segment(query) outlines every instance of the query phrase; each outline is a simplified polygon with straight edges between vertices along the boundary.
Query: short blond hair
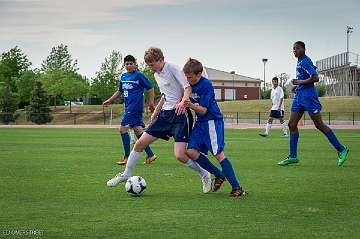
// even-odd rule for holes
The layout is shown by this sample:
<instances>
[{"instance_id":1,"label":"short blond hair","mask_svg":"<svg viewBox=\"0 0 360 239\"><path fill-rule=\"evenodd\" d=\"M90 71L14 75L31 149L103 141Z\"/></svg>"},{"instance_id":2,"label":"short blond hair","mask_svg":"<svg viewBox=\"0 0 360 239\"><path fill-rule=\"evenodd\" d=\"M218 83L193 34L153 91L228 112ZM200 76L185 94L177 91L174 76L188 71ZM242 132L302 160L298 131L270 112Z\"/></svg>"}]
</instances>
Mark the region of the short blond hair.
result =
<instances>
[{"instance_id":1,"label":"short blond hair","mask_svg":"<svg viewBox=\"0 0 360 239\"><path fill-rule=\"evenodd\" d=\"M185 64L183 68L184 73L187 74L193 73L195 74L202 73L203 71L203 65L198 60L191 58L189 58L187 62Z\"/></svg>"},{"instance_id":2,"label":"short blond hair","mask_svg":"<svg viewBox=\"0 0 360 239\"><path fill-rule=\"evenodd\" d=\"M152 63L164 58L163 54L160 48L154 47L150 47L145 53L144 57L145 63Z\"/></svg>"}]
</instances>

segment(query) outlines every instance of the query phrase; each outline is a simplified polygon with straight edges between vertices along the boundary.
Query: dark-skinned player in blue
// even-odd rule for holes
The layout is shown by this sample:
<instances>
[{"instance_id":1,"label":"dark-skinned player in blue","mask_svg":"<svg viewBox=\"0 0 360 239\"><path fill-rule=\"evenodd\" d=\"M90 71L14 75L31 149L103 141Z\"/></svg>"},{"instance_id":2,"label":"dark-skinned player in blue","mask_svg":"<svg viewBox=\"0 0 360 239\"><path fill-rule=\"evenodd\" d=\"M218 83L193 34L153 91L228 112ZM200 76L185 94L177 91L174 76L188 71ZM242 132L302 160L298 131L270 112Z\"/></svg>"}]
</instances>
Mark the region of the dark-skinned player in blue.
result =
<instances>
[{"instance_id":1,"label":"dark-skinned player in blue","mask_svg":"<svg viewBox=\"0 0 360 239\"><path fill-rule=\"evenodd\" d=\"M296 41L293 46L293 51L294 55L298 60L296 68L296 79L292 79L291 81L293 85L292 91L296 93L292 105L290 119L288 124L290 132L290 149L289 156L285 159L279 162L278 165L283 166L291 164L298 163L299 159L297 155L297 147L299 135L298 128L297 126L304 112L307 111L317 129L323 133L338 153L338 166L342 166L347 159L349 149L340 143L333 131L324 123L320 112L322 107L318 97L314 83L319 81L318 74L316 70L316 66L314 66L311 60L305 53L305 43L301 41Z\"/></svg>"}]
</instances>

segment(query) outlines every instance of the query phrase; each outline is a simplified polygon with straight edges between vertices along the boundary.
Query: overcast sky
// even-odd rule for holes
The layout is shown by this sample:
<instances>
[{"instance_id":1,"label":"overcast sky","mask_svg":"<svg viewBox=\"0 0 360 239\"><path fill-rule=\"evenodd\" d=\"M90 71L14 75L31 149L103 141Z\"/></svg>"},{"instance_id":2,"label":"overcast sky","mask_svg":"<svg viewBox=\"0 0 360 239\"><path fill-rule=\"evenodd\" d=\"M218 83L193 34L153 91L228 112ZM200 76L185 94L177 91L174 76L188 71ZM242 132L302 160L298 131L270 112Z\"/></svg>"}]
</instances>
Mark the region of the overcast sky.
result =
<instances>
[{"instance_id":1,"label":"overcast sky","mask_svg":"<svg viewBox=\"0 0 360 239\"><path fill-rule=\"evenodd\" d=\"M294 41L301 40L307 44L307 53L314 61L346 51L346 25L354 26L354 31L350 37L350 50L360 54L360 0L354 0L311 0L215 0L202 1L198 0L135 0L131 1L115 0L90 0L86 1L70 0L53 1L49 0L0 0L0 52L7 51L17 45L26 53L35 67L40 67L42 62L49 54L52 47L62 43L67 45L74 59L78 59L80 73L92 77L112 50L118 50L125 55L132 54L142 62L145 49L153 45L163 49L166 60L182 66L188 57L196 58L206 66L226 71L235 71L240 74L263 79L263 67L262 58L269 58L266 68L267 81L275 74L285 72L294 77L296 60L292 53L292 45Z\"/></svg>"}]
</instances>

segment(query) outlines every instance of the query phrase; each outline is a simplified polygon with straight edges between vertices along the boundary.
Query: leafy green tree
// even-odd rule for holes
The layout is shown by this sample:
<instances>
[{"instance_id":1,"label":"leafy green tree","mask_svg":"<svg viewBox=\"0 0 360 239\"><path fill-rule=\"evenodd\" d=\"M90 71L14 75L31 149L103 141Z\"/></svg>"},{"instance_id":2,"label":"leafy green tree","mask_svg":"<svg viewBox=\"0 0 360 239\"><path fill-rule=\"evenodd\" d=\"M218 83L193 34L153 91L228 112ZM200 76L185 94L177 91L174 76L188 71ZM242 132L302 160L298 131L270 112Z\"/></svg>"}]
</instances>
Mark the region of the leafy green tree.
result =
<instances>
[{"instance_id":1,"label":"leafy green tree","mask_svg":"<svg viewBox=\"0 0 360 239\"><path fill-rule=\"evenodd\" d=\"M43 86L47 93L52 99L52 105L56 106L59 102L63 100L62 91L62 82L66 80L66 72L62 70L58 69L54 70L44 73L43 72L40 76L40 81L42 82Z\"/></svg>"},{"instance_id":2,"label":"leafy green tree","mask_svg":"<svg viewBox=\"0 0 360 239\"><path fill-rule=\"evenodd\" d=\"M271 97L271 89L266 89L268 90L265 90L264 94L263 99L270 99Z\"/></svg>"},{"instance_id":3,"label":"leafy green tree","mask_svg":"<svg viewBox=\"0 0 360 239\"><path fill-rule=\"evenodd\" d=\"M90 90L90 94L99 98L103 100L111 96L118 88L118 78L120 74L121 70L123 70L123 60L122 56L120 52L114 50L104 61L101 65L100 70L96 72L96 76L92 80Z\"/></svg>"},{"instance_id":4,"label":"leafy green tree","mask_svg":"<svg viewBox=\"0 0 360 239\"><path fill-rule=\"evenodd\" d=\"M6 84L6 90L5 88L6 95L17 98L20 94L19 93L19 86L17 83L18 79L26 72L30 70L31 63L28 59L28 57L24 54L20 48L16 46L8 51L1 54L0 59L0 83ZM21 100L15 99L15 101L21 104L17 108L22 106ZM9 99L12 103L14 99Z\"/></svg>"},{"instance_id":5,"label":"leafy green tree","mask_svg":"<svg viewBox=\"0 0 360 239\"><path fill-rule=\"evenodd\" d=\"M18 77L20 76L22 72L29 70L30 67L32 63L28 60L28 58L22 51L18 46L16 46L8 51L1 54L0 62L5 65L7 66L7 67L6 71L3 71L5 69L1 69L2 71L1 73L7 78L12 77Z\"/></svg>"},{"instance_id":6,"label":"leafy green tree","mask_svg":"<svg viewBox=\"0 0 360 239\"><path fill-rule=\"evenodd\" d=\"M326 88L325 85L320 83L321 84L317 84L316 87L317 93L319 97L325 96L326 92Z\"/></svg>"},{"instance_id":7,"label":"leafy green tree","mask_svg":"<svg viewBox=\"0 0 360 239\"><path fill-rule=\"evenodd\" d=\"M61 70L59 69L66 71L77 72L78 71L77 60L73 60L71 55L68 50L68 46L63 44L58 45L60 46L53 47L51 51L49 56L44 60L42 64L41 71L46 72L50 72L56 70Z\"/></svg>"},{"instance_id":8,"label":"leafy green tree","mask_svg":"<svg viewBox=\"0 0 360 239\"><path fill-rule=\"evenodd\" d=\"M68 100L72 101L77 98L81 98L87 96L89 89L89 84L88 79L75 72L68 72L61 69L56 69L58 70L53 70L49 72L43 73L40 78L43 84L46 91L52 98L53 105L57 105L59 101Z\"/></svg>"},{"instance_id":9,"label":"leafy green tree","mask_svg":"<svg viewBox=\"0 0 360 239\"><path fill-rule=\"evenodd\" d=\"M284 94L284 99L288 98L289 97L289 93L288 90L285 85L289 82L290 76L286 73L279 73L281 74L277 74L276 76L279 80L279 86L282 87Z\"/></svg>"},{"instance_id":10,"label":"leafy green tree","mask_svg":"<svg viewBox=\"0 0 360 239\"><path fill-rule=\"evenodd\" d=\"M31 101L30 105L27 108L27 120L37 124L44 124L52 121L53 117L52 117L50 108L48 104L48 98L44 89L43 88L42 84L40 81L36 81L32 92Z\"/></svg>"},{"instance_id":11,"label":"leafy green tree","mask_svg":"<svg viewBox=\"0 0 360 239\"><path fill-rule=\"evenodd\" d=\"M87 94L89 90L89 84L86 77L82 77L80 74L71 72L67 74L67 78L66 80L61 83L63 83L61 86L62 95L64 99L70 101L70 112L72 111L71 108L71 102L77 99L78 98L84 98Z\"/></svg>"},{"instance_id":12,"label":"leafy green tree","mask_svg":"<svg viewBox=\"0 0 360 239\"><path fill-rule=\"evenodd\" d=\"M12 92L11 89L10 81L4 81L6 82L1 82L0 87L0 121L6 124L8 124L15 121L18 116L16 113L18 103L18 99L15 93ZM2 77L3 76L0 76L0 81Z\"/></svg>"},{"instance_id":13,"label":"leafy green tree","mask_svg":"<svg viewBox=\"0 0 360 239\"><path fill-rule=\"evenodd\" d=\"M281 74L277 74L276 76L279 80L279 85L282 87L286 86L285 85L288 81L290 77L287 73L279 73Z\"/></svg>"},{"instance_id":14,"label":"leafy green tree","mask_svg":"<svg viewBox=\"0 0 360 239\"><path fill-rule=\"evenodd\" d=\"M56 105L64 100L74 101L74 99L83 97L87 95L89 90L89 84L88 80L76 72L78 71L77 60L73 60L71 54L70 54L66 45L61 44L61 45L52 48L49 56L43 61L41 70L42 74L40 78L46 91L53 100L52 101L56 109Z\"/></svg>"},{"instance_id":15,"label":"leafy green tree","mask_svg":"<svg viewBox=\"0 0 360 239\"><path fill-rule=\"evenodd\" d=\"M34 87L35 81L40 78L38 73L37 75L34 71L30 70L28 70L24 72L16 79L16 86L19 98L19 108L23 108L28 105L30 104L31 97L31 93Z\"/></svg>"},{"instance_id":16,"label":"leafy green tree","mask_svg":"<svg viewBox=\"0 0 360 239\"><path fill-rule=\"evenodd\" d=\"M139 69L152 83L154 87L155 93L155 98L158 99L159 99L161 95L160 90L155 79L154 74L149 67L147 67L143 62L141 65L140 63ZM148 100L149 94L148 96L148 92L145 92L145 99Z\"/></svg>"}]
</instances>

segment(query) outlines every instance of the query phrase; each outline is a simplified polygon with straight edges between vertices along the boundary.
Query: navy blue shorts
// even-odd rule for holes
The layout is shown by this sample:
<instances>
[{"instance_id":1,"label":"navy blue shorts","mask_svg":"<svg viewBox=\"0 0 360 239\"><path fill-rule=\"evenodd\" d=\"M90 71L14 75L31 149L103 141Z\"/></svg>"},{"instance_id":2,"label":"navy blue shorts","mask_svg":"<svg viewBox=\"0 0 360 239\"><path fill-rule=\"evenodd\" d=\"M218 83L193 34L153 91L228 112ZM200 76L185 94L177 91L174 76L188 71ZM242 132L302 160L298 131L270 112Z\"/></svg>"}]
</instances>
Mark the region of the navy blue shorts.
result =
<instances>
[{"instance_id":1,"label":"navy blue shorts","mask_svg":"<svg viewBox=\"0 0 360 239\"><path fill-rule=\"evenodd\" d=\"M129 125L131 128L134 127L138 126L142 126L143 123L142 118L142 112L126 112L125 111L124 116L121 122L121 126L125 126Z\"/></svg>"},{"instance_id":2,"label":"navy blue shorts","mask_svg":"<svg viewBox=\"0 0 360 239\"><path fill-rule=\"evenodd\" d=\"M224 151L224 145L225 147L224 138L224 122L222 118L217 120L212 120L201 122L196 122L195 124L189 140L188 149L195 149L205 154L210 152L214 155L218 154Z\"/></svg>"},{"instance_id":3,"label":"navy blue shorts","mask_svg":"<svg viewBox=\"0 0 360 239\"><path fill-rule=\"evenodd\" d=\"M269 116L273 118L278 118L276 119L284 117L284 112L283 110L279 111L275 110L271 110L270 114Z\"/></svg>"},{"instance_id":4,"label":"navy blue shorts","mask_svg":"<svg viewBox=\"0 0 360 239\"><path fill-rule=\"evenodd\" d=\"M181 115L176 115L175 110L161 110L161 111L158 117L154 122L149 125L145 132L153 136L154 137L163 139L168 141L172 136L175 142L188 142L190 135L193 123L193 118L191 112L187 109L186 113Z\"/></svg>"}]
</instances>

